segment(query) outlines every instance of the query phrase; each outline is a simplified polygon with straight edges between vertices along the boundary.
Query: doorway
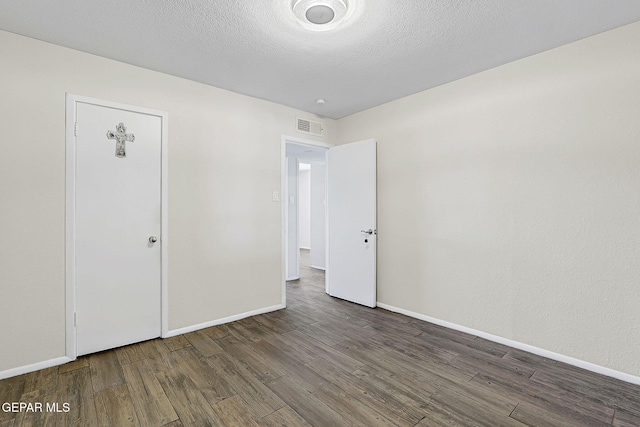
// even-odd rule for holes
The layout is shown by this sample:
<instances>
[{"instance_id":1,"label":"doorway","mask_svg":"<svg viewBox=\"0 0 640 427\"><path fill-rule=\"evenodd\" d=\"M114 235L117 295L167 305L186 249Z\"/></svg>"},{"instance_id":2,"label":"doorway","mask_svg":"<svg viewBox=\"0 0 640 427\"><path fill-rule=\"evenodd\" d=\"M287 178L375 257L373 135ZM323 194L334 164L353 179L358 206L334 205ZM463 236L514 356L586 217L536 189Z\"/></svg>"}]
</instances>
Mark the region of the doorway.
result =
<instances>
[{"instance_id":1,"label":"doorway","mask_svg":"<svg viewBox=\"0 0 640 427\"><path fill-rule=\"evenodd\" d=\"M66 283L67 313L66 344L67 356L71 358L157 337L166 333L167 255L167 125L167 113L67 94L66 147L67 152L66 207L67 218L66 237Z\"/></svg>"},{"instance_id":2,"label":"doorway","mask_svg":"<svg viewBox=\"0 0 640 427\"><path fill-rule=\"evenodd\" d=\"M283 257L284 261L283 282L283 304L286 304L286 281L303 280L302 275L311 275L315 272L324 274L326 263L326 152L331 145L283 136L282 145L283 173L283 186L282 190L283 200ZM322 282L326 290L326 283L323 277ZM315 274L316 283L319 275Z\"/></svg>"}]
</instances>

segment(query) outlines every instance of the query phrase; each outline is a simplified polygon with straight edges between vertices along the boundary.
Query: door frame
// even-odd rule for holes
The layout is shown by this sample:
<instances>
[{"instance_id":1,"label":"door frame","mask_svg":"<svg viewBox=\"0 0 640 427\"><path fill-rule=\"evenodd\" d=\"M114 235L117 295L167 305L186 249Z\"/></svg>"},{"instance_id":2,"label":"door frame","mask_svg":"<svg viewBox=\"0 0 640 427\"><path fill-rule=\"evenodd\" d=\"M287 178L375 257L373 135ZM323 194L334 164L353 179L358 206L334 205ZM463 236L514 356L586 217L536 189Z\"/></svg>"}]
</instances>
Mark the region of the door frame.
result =
<instances>
[{"instance_id":1,"label":"door frame","mask_svg":"<svg viewBox=\"0 0 640 427\"><path fill-rule=\"evenodd\" d=\"M286 301L287 255L287 237L286 233L288 221L288 196L287 194L288 184L286 146L288 143L326 148L327 149L333 147L333 144L310 140L292 136L282 135L281 140L281 188L280 193L282 197L280 197L281 205L281 270L282 284L281 303L283 307L286 307ZM328 245L325 241L325 275L329 275L328 252ZM328 213L325 205L325 240L327 239ZM327 281L325 278L325 291L328 292ZM298 237L298 248L299 246L299 235ZM299 255L297 258L299 264Z\"/></svg>"},{"instance_id":2,"label":"door frame","mask_svg":"<svg viewBox=\"0 0 640 427\"><path fill-rule=\"evenodd\" d=\"M299 231L300 227L299 212L299 166L300 162L297 157L295 160L295 170L296 192L295 196L296 214L296 222L295 226L296 232L296 246L298 250L295 255L296 265L295 274L293 278L290 276L289 265L289 236L291 233L291 229L289 226L290 199L293 194L290 192L289 179L292 172L288 161L286 161L285 168L285 176L287 181L284 187L283 198L285 201L285 230L286 234L285 241L285 281L299 280L300 276L299 264L300 260L299 254L300 244Z\"/></svg>"},{"instance_id":3,"label":"door frame","mask_svg":"<svg viewBox=\"0 0 640 427\"><path fill-rule=\"evenodd\" d=\"M161 136L161 249L161 308L161 337L165 337L168 332L168 116L167 112L66 93L65 141L66 158L65 197L65 308L65 340L66 356L72 360L77 359L77 341L75 321L76 306L75 257L75 210L76 160L75 139L77 103L86 103L102 107L118 109L160 117L162 123Z\"/></svg>"}]
</instances>

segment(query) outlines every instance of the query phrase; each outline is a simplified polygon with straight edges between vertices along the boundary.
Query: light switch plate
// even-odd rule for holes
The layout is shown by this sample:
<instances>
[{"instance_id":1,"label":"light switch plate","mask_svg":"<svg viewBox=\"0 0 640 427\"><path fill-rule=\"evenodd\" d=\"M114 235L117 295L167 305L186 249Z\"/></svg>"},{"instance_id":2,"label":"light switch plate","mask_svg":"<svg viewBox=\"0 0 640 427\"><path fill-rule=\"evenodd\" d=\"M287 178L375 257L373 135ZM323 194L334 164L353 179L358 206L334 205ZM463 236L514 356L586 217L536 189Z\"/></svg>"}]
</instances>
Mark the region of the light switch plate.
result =
<instances>
[{"instance_id":1,"label":"light switch plate","mask_svg":"<svg viewBox=\"0 0 640 427\"><path fill-rule=\"evenodd\" d=\"M274 202L278 202L279 200L279 195L278 191L273 191L272 196L272 201Z\"/></svg>"}]
</instances>

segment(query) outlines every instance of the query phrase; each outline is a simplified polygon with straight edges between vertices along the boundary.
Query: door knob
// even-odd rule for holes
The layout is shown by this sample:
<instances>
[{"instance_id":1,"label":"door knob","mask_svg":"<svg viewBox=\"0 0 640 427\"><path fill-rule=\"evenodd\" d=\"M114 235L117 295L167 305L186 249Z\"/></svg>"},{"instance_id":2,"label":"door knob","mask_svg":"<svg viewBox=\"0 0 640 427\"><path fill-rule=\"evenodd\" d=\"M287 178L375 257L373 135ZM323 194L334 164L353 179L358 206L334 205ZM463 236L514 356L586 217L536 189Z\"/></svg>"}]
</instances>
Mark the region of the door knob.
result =
<instances>
[{"instance_id":1,"label":"door knob","mask_svg":"<svg viewBox=\"0 0 640 427\"><path fill-rule=\"evenodd\" d=\"M154 243L157 242L157 237L155 236L150 236L148 240L149 240L150 243Z\"/></svg>"},{"instance_id":2,"label":"door knob","mask_svg":"<svg viewBox=\"0 0 640 427\"><path fill-rule=\"evenodd\" d=\"M362 233L365 233L369 235L371 235L375 232L371 229L367 229L369 230L361 230Z\"/></svg>"}]
</instances>

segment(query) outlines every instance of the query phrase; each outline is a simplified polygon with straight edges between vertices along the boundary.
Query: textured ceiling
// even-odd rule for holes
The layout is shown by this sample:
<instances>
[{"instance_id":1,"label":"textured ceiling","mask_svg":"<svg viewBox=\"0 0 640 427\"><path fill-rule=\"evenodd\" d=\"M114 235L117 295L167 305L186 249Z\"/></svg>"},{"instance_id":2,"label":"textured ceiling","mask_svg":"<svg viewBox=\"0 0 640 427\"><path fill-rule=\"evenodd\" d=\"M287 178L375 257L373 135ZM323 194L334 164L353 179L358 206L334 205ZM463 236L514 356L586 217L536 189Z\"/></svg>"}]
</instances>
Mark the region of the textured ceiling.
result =
<instances>
[{"instance_id":1,"label":"textured ceiling","mask_svg":"<svg viewBox=\"0 0 640 427\"><path fill-rule=\"evenodd\" d=\"M352 14L341 28L326 32L313 32L303 29L291 13L291 0L0 0L0 29L275 102L331 118L338 118L521 58L626 24L640 20L640 0L348 0ZM325 98L326 105L315 104L317 98Z\"/></svg>"}]
</instances>

